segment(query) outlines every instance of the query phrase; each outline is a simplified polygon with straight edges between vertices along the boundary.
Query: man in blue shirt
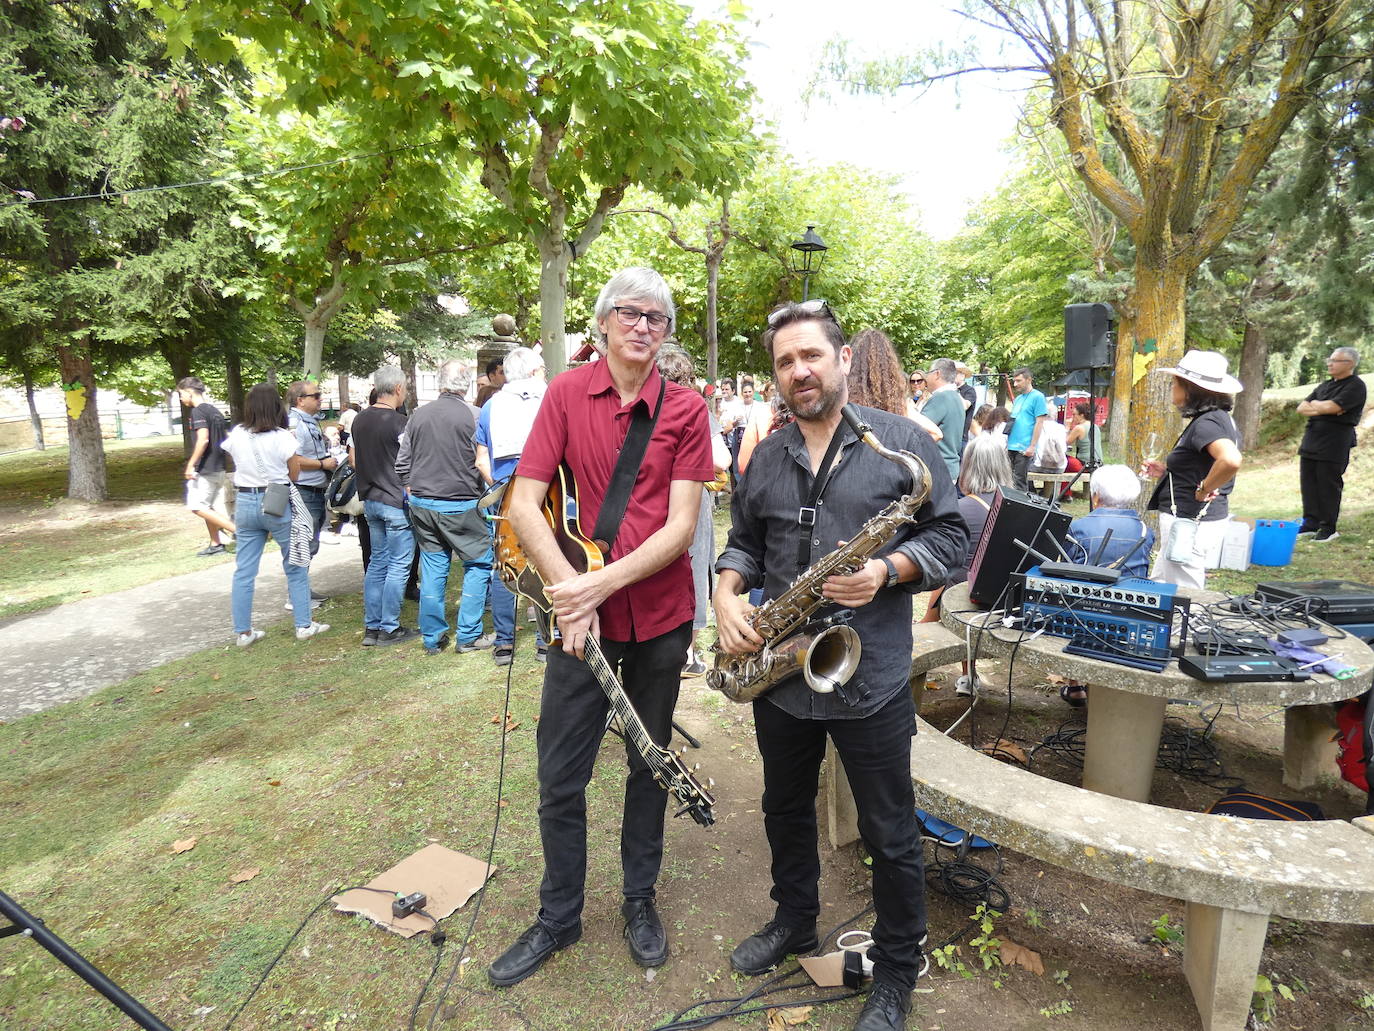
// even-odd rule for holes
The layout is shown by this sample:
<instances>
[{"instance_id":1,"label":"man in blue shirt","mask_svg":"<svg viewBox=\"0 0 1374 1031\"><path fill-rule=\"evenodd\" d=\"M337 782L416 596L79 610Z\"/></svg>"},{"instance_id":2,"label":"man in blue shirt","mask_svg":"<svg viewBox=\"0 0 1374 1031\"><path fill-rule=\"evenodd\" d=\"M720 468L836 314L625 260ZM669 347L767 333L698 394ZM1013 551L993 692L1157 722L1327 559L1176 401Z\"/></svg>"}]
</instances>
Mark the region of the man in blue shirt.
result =
<instances>
[{"instance_id":1,"label":"man in blue shirt","mask_svg":"<svg viewBox=\"0 0 1374 1031\"><path fill-rule=\"evenodd\" d=\"M1149 562L1154 542L1154 533L1143 522L1133 506L1140 493L1140 481L1131 469L1124 465L1112 464L1099 467L1092 475L1090 488L1094 507L1090 513L1074 519L1069 528L1069 537L1082 551L1073 558L1083 563L1094 557L1098 565L1120 568L1124 576L1148 577Z\"/></svg>"},{"instance_id":2,"label":"man in blue shirt","mask_svg":"<svg viewBox=\"0 0 1374 1031\"><path fill-rule=\"evenodd\" d=\"M500 389L481 408L475 437L477 469L487 485L508 480L514 473L545 393L545 368L542 357L531 349L518 346L506 354L504 361L504 381ZM490 575L495 549L485 557L490 583L489 589L494 631L493 657L496 665L509 665L513 659L516 605L514 597L498 575ZM537 659L546 661L547 645L537 636Z\"/></svg>"},{"instance_id":3,"label":"man in blue shirt","mask_svg":"<svg viewBox=\"0 0 1374 1031\"><path fill-rule=\"evenodd\" d=\"M296 482L296 486L313 520L313 532L310 547L312 557L318 552L321 532L326 516L325 492L332 472L337 466L337 462L330 454L330 447L319 425L319 414L321 407L321 389L319 383L312 381L294 381L288 389L289 427L297 438L297 453L301 459L301 468Z\"/></svg>"},{"instance_id":4,"label":"man in blue shirt","mask_svg":"<svg viewBox=\"0 0 1374 1031\"><path fill-rule=\"evenodd\" d=\"M1023 492L1029 489L1027 474L1043 424L1049 413L1045 395L1034 388L1033 375L1028 367L1020 367L1013 373L1012 385L1016 395L1011 411L1012 418L1009 429L1007 445L1016 487Z\"/></svg>"}]
</instances>

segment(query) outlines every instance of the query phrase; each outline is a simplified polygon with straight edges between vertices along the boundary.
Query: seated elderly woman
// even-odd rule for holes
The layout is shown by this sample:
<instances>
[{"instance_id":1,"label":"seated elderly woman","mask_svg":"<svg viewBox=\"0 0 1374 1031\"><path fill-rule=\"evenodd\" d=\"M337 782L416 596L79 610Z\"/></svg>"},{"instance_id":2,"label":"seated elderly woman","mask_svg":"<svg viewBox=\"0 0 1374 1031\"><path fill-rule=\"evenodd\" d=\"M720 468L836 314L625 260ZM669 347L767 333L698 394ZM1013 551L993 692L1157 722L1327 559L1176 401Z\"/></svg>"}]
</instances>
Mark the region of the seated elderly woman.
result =
<instances>
[{"instance_id":1,"label":"seated elderly woman","mask_svg":"<svg viewBox=\"0 0 1374 1031\"><path fill-rule=\"evenodd\" d=\"M1093 559L1098 565L1121 569L1125 576L1147 577L1150 554L1154 544L1154 533L1145 524L1132 506L1140 494L1141 485L1137 475L1124 465L1104 465L1093 473L1090 488L1094 508L1089 514L1074 519L1069 527L1070 553L1077 551L1076 560L1085 563ZM1081 707L1087 700L1087 686L1071 680L1060 686L1061 699L1073 706Z\"/></svg>"},{"instance_id":2,"label":"seated elderly woman","mask_svg":"<svg viewBox=\"0 0 1374 1031\"><path fill-rule=\"evenodd\" d=\"M1082 554L1074 557L1083 562L1095 558L1098 565L1120 568L1124 575L1143 577L1148 575L1149 561L1154 542L1154 533L1145 524L1132 506L1139 496L1142 485L1135 473L1125 465L1114 464L1101 466L1092 475L1090 489L1093 501L1093 511L1072 521L1069 530L1070 537L1082 550Z\"/></svg>"}]
</instances>

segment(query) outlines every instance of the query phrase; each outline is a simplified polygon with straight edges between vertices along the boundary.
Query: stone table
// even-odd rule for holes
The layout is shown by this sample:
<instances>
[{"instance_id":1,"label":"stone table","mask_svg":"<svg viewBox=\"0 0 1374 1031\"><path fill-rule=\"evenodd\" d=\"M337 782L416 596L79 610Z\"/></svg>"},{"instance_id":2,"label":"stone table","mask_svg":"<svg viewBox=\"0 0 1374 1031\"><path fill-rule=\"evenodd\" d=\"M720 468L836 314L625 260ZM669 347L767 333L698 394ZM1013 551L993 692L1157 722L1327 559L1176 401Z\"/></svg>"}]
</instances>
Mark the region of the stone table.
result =
<instances>
[{"instance_id":1,"label":"stone table","mask_svg":"<svg viewBox=\"0 0 1374 1031\"><path fill-rule=\"evenodd\" d=\"M1352 635L1326 643L1318 649L1357 668L1355 676L1339 680L1321 673L1305 681L1205 682L1185 674L1173 663L1159 673L1063 652L1067 639L1027 633L1016 648L1015 662L1043 676L1052 674L1091 684L1083 780L1084 788L1126 799L1148 801L1168 700L1181 699L1203 703L1251 703L1285 709L1284 783L1297 790L1311 785L1322 775L1335 776L1334 747L1330 741L1334 725L1327 704L1358 696L1374 683L1374 650ZM970 602L967 583L947 588L941 599L941 623L962 637L971 623L970 640L977 645L977 655L1006 659L1022 634L1020 630L984 627L987 613ZM1224 597L1216 592L1185 591L1196 608Z\"/></svg>"}]
</instances>

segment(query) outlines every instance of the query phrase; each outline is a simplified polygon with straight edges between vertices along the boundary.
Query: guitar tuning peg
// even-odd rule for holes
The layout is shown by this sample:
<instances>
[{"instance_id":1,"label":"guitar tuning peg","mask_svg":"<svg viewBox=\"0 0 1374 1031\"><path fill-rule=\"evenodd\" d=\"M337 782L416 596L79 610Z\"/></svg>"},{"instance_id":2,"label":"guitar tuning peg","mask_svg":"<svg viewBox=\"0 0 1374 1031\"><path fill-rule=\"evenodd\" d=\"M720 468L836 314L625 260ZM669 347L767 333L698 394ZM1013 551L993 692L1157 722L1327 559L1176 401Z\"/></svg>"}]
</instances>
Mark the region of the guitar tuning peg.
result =
<instances>
[{"instance_id":1,"label":"guitar tuning peg","mask_svg":"<svg viewBox=\"0 0 1374 1031\"><path fill-rule=\"evenodd\" d=\"M696 772L700 771L701 767L700 763L697 763L692 766L692 772Z\"/></svg>"},{"instance_id":2,"label":"guitar tuning peg","mask_svg":"<svg viewBox=\"0 0 1374 1031\"><path fill-rule=\"evenodd\" d=\"M713 789L715 786L715 782L713 778L709 777L708 776L707 781L708 789Z\"/></svg>"}]
</instances>

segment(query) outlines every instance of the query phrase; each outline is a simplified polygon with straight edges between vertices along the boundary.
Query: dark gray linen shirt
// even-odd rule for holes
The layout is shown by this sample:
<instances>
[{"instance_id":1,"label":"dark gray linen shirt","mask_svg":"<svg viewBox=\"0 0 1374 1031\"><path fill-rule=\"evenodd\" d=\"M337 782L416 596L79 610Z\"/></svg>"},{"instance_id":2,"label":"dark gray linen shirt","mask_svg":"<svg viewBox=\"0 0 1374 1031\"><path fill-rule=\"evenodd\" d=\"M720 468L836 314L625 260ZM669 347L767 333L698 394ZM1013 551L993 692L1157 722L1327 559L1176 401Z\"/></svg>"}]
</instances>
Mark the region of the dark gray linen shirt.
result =
<instances>
[{"instance_id":1,"label":"dark gray linen shirt","mask_svg":"<svg viewBox=\"0 0 1374 1031\"><path fill-rule=\"evenodd\" d=\"M871 603L853 611L852 625L863 643L858 669L845 689L853 704L837 692L822 695L811 691L800 674L787 678L763 697L794 717L816 719L860 718L877 710L908 684L912 649L912 595L943 586L949 571L960 566L968 550L969 532L958 510L955 490L935 443L908 418L857 405L880 442L890 450L911 452L931 470L931 493L910 524L875 554L879 557L899 551L916 563L920 578L878 591ZM716 563L717 572L733 568L750 588L763 586L765 600L781 595L798 574L799 510L814 486L809 455L799 427L794 422L760 442L732 498L732 526L727 545ZM810 560L813 565L894 500L912 489L905 468L883 457L856 438L846 422L840 422L841 448L832 474L817 505ZM842 608L824 604L815 615L827 615ZM804 489L799 489L796 468L803 470Z\"/></svg>"}]
</instances>

